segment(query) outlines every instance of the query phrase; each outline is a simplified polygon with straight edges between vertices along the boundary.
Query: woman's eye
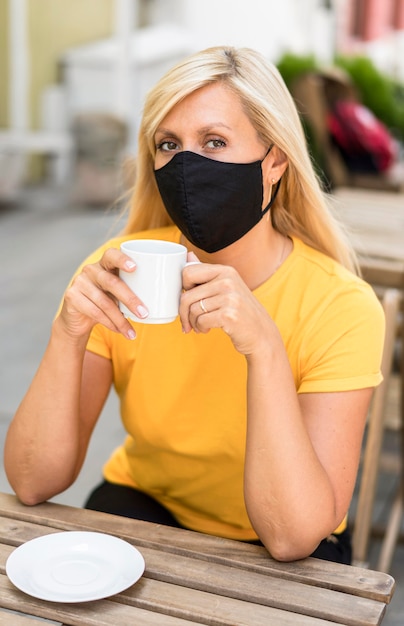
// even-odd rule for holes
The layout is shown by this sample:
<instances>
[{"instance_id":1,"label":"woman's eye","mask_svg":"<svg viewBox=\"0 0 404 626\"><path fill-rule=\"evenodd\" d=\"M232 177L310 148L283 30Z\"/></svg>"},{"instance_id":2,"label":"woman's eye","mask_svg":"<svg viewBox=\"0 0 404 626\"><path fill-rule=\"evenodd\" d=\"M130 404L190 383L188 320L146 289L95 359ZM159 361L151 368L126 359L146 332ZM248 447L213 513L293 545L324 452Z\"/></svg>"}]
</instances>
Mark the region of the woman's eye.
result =
<instances>
[{"instance_id":1,"label":"woman's eye","mask_svg":"<svg viewBox=\"0 0 404 626\"><path fill-rule=\"evenodd\" d=\"M226 145L225 141L224 141L221 139L212 139L207 142L206 145L209 148L218 148L225 147Z\"/></svg>"},{"instance_id":2,"label":"woman's eye","mask_svg":"<svg viewBox=\"0 0 404 626\"><path fill-rule=\"evenodd\" d=\"M156 146L157 150L166 151L172 151L177 149L178 145L173 141L162 141Z\"/></svg>"}]
</instances>

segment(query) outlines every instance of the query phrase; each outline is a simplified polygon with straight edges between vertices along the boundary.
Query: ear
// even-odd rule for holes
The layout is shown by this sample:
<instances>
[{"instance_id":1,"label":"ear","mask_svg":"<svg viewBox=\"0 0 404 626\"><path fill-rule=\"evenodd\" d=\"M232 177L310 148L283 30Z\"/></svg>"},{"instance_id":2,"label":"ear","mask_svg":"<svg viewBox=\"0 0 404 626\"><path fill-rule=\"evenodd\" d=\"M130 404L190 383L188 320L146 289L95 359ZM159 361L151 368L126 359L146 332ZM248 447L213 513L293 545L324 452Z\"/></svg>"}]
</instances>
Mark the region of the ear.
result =
<instances>
[{"instance_id":1,"label":"ear","mask_svg":"<svg viewBox=\"0 0 404 626\"><path fill-rule=\"evenodd\" d=\"M275 145L268 154L262 163L263 180L264 186L268 185L271 186L277 183L288 167L288 160L285 153Z\"/></svg>"}]
</instances>

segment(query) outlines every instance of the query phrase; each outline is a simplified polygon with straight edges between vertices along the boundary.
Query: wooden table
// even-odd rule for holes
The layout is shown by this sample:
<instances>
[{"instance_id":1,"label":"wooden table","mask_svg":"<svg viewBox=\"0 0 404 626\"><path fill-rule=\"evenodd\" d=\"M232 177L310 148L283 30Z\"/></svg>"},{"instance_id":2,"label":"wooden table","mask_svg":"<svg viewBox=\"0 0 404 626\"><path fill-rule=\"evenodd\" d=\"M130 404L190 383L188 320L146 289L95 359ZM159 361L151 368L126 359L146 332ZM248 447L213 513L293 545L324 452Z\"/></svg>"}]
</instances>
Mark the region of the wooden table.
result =
<instances>
[{"instance_id":1,"label":"wooden table","mask_svg":"<svg viewBox=\"0 0 404 626\"><path fill-rule=\"evenodd\" d=\"M402 293L402 303L404 303L404 194L371 190L348 188L337 188L331 197L332 205L336 215L346 227L350 238L358 254L361 267L364 278L377 289L392 287L399 289ZM401 363L401 417L404 424L404 363ZM401 322L401 341L403 341L403 326Z\"/></svg>"},{"instance_id":2,"label":"wooden table","mask_svg":"<svg viewBox=\"0 0 404 626\"><path fill-rule=\"evenodd\" d=\"M337 188L331 196L332 203L336 216L341 219L346 228L355 248L358 253L365 273L371 278L377 278L371 274L371 268L385 268L386 273L382 280L389 282L385 285L404 289L404 194L369 190L346 188Z\"/></svg>"},{"instance_id":3,"label":"wooden table","mask_svg":"<svg viewBox=\"0 0 404 626\"><path fill-rule=\"evenodd\" d=\"M198 624L221 626L321 626L340 624L355 626L371 626L381 623L394 589L394 579L387 574L310 558L292 563L280 563L271 559L264 548L202 534L51 503L30 507L22 506L12 494L0 494L0 623L15 626L34 626L25 615L51 619L73 626L187 626ZM136 546L145 557L146 567L143 577L128 590L107 599L75 604L47 602L28 596L14 587L5 574L6 559L15 547L30 539L63 530L99 531L119 537ZM5 609L21 612L10 615Z\"/></svg>"}]
</instances>

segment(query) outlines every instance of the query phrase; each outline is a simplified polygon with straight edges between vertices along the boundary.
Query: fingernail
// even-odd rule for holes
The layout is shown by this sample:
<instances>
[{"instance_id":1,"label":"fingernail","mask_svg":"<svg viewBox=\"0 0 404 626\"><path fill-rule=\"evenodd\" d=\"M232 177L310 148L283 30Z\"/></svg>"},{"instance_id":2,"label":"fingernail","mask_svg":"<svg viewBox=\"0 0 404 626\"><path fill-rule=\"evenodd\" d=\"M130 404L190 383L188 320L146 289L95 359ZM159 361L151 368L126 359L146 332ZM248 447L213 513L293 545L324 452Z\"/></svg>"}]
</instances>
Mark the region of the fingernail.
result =
<instances>
[{"instance_id":1,"label":"fingernail","mask_svg":"<svg viewBox=\"0 0 404 626\"><path fill-rule=\"evenodd\" d=\"M136 263L134 261L128 260L124 262L127 269L132 269L136 267Z\"/></svg>"},{"instance_id":2,"label":"fingernail","mask_svg":"<svg viewBox=\"0 0 404 626\"><path fill-rule=\"evenodd\" d=\"M146 318L149 314L148 310L144 307L145 306L140 305L136 308L136 311L139 317L142 318Z\"/></svg>"},{"instance_id":3,"label":"fingernail","mask_svg":"<svg viewBox=\"0 0 404 626\"><path fill-rule=\"evenodd\" d=\"M134 330L132 329L130 329L127 333L127 335L128 339L133 340L136 338L136 334Z\"/></svg>"}]
</instances>

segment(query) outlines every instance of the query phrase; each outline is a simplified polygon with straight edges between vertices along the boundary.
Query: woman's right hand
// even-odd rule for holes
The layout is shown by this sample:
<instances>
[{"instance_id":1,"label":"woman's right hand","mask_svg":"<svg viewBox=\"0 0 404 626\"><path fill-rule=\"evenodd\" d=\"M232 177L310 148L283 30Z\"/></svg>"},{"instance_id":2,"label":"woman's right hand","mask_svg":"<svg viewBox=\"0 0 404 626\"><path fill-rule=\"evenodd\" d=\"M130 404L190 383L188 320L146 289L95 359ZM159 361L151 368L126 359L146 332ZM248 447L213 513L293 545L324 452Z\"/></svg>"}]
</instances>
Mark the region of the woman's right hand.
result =
<instances>
[{"instance_id":1,"label":"woman's right hand","mask_svg":"<svg viewBox=\"0 0 404 626\"><path fill-rule=\"evenodd\" d=\"M147 317L147 309L142 302L119 277L119 271L132 272L136 270L136 265L130 258L115 247L106 250L98 262L83 266L82 270L74 279L66 291L59 318L66 330L71 336L77 337L88 336L95 324L100 323L110 330L120 333L129 339L134 339L136 335L134 329L118 308L118 301L121 301L140 318Z\"/></svg>"}]
</instances>

